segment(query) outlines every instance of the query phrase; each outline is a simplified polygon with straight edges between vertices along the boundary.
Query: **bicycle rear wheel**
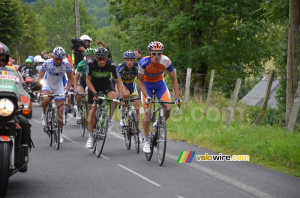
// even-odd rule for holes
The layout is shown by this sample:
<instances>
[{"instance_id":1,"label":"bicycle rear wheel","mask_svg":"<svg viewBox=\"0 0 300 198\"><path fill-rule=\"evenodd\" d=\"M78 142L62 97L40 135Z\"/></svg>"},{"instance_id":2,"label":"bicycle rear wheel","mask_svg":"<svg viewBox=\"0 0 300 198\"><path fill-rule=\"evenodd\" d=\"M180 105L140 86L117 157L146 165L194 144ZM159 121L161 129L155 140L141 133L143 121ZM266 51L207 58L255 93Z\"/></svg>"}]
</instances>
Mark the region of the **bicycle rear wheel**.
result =
<instances>
[{"instance_id":1,"label":"bicycle rear wheel","mask_svg":"<svg viewBox=\"0 0 300 198\"><path fill-rule=\"evenodd\" d=\"M103 118L103 119L100 126L100 130L96 139L95 146L96 154L98 158L99 158L103 150L107 134L108 126L108 117L106 114Z\"/></svg>"},{"instance_id":2,"label":"bicycle rear wheel","mask_svg":"<svg viewBox=\"0 0 300 198\"><path fill-rule=\"evenodd\" d=\"M122 128L122 129L124 133L125 144L128 151L129 149L130 151L131 145L131 133L132 129L131 126L131 122L129 119L125 124L127 125L123 127Z\"/></svg>"},{"instance_id":3,"label":"bicycle rear wheel","mask_svg":"<svg viewBox=\"0 0 300 198\"><path fill-rule=\"evenodd\" d=\"M162 165L164 162L166 150L167 138L167 133L165 119L164 117L160 117L160 118L157 129L157 158L160 166L162 166Z\"/></svg>"}]
</instances>

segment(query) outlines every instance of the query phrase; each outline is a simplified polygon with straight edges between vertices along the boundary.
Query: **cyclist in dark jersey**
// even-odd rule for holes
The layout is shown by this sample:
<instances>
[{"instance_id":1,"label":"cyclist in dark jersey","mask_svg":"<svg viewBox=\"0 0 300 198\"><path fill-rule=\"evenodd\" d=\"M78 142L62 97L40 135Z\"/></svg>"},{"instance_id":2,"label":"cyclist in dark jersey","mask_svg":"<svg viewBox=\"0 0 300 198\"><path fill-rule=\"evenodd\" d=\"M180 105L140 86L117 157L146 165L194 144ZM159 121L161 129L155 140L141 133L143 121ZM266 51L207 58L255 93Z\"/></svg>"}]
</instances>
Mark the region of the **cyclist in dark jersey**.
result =
<instances>
[{"instance_id":1,"label":"cyclist in dark jersey","mask_svg":"<svg viewBox=\"0 0 300 198\"><path fill-rule=\"evenodd\" d=\"M100 91L104 93L108 98L113 99L117 99L117 94L113 85L110 79L111 74L114 76L118 89L120 96L120 101L123 101L122 86L121 81L117 74L116 69L115 63L111 61L107 62L108 55L109 53L107 49L102 47L98 47L95 52L96 59L90 60L87 64L86 83L89 89L88 92L88 96L89 110L90 108L88 119L89 137L86 146L88 148L92 148L93 142L92 134L95 122L96 106L92 107L92 103L99 95ZM111 104L110 119L113 114L117 106L118 105L114 102Z\"/></svg>"},{"instance_id":2,"label":"cyclist in dark jersey","mask_svg":"<svg viewBox=\"0 0 300 198\"><path fill-rule=\"evenodd\" d=\"M120 63L117 69L117 73L118 75L121 79L123 86L122 85L123 97L125 98L134 97L139 97L136 80L138 75L138 63L135 63L135 60L136 56L134 52L129 50L123 54L124 62ZM139 107L140 101L135 99L134 104L137 115L137 125L139 125ZM121 116L120 123L121 126L124 126L124 120L125 110L124 108L121 112Z\"/></svg>"}]
</instances>

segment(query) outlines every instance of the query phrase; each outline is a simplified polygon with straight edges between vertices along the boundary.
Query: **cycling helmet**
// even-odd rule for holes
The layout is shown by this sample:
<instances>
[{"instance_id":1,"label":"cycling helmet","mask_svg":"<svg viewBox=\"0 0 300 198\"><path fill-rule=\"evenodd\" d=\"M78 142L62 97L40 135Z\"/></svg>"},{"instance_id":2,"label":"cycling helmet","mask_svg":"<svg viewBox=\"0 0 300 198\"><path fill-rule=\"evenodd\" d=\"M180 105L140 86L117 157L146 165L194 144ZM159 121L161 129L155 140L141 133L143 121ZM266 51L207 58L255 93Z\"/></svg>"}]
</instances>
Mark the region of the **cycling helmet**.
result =
<instances>
[{"instance_id":1,"label":"cycling helmet","mask_svg":"<svg viewBox=\"0 0 300 198\"><path fill-rule=\"evenodd\" d=\"M40 61L38 60L42 57L39 55L38 55L34 57L34 62L37 63Z\"/></svg>"},{"instance_id":2,"label":"cycling helmet","mask_svg":"<svg viewBox=\"0 0 300 198\"><path fill-rule=\"evenodd\" d=\"M34 62L30 59L26 59L25 62L26 63L32 63Z\"/></svg>"},{"instance_id":3,"label":"cycling helmet","mask_svg":"<svg viewBox=\"0 0 300 198\"><path fill-rule=\"evenodd\" d=\"M38 61L38 63L44 63L46 61L42 58L41 57Z\"/></svg>"},{"instance_id":4,"label":"cycling helmet","mask_svg":"<svg viewBox=\"0 0 300 198\"><path fill-rule=\"evenodd\" d=\"M95 55L97 58L102 57L107 57L109 54L108 50L106 48L102 47L98 47L95 52Z\"/></svg>"},{"instance_id":5,"label":"cycling helmet","mask_svg":"<svg viewBox=\"0 0 300 198\"><path fill-rule=\"evenodd\" d=\"M80 38L80 40L87 40L91 42L93 40L87 35L82 35Z\"/></svg>"},{"instance_id":6,"label":"cycling helmet","mask_svg":"<svg viewBox=\"0 0 300 198\"><path fill-rule=\"evenodd\" d=\"M56 46L58 47L55 47L53 51L54 57L61 59L64 59L65 57L65 51L62 47Z\"/></svg>"},{"instance_id":7,"label":"cycling helmet","mask_svg":"<svg viewBox=\"0 0 300 198\"><path fill-rule=\"evenodd\" d=\"M135 59L136 57L135 53L133 51L129 50L125 52L124 51L123 58L126 59Z\"/></svg>"},{"instance_id":8,"label":"cycling helmet","mask_svg":"<svg viewBox=\"0 0 300 198\"><path fill-rule=\"evenodd\" d=\"M9 49L6 45L0 42L0 55L5 55L6 57L6 62L5 63L7 64L9 60L9 53L10 55Z\"/></svg>"},{"instance_id":9,"label":"cycling helmet","mask_svg":"<svg viewBox=\"0 0 300 198\"><path fill-rule=\"evenodd\" d=\"M34 57L32 56L28 56L27 60L28 59L32 59L30 60L34 61Z\"/></svg>"},{"instance_id":10,"label":"cycling helmet","mask_svg":"<svg viewBox=\"0 0 300 198\"><path fill-rule=\"evenodd\" d=\"M87 48L85 52L85 56L94 55L95 55L95 49L93 48Z\"/></svg>"},{"instance_id":11,"label":"cycling helmet","mask_svg":"<svg viewBox=\"0 0 300 198\"><path fill-rule=\"evenodd\" d=\"M148 46L148 50L151 51L163 51L164 50L164 46L161 42L157 41L152 41L154 42L150 42Z\"/></svg>"}]
</instances>

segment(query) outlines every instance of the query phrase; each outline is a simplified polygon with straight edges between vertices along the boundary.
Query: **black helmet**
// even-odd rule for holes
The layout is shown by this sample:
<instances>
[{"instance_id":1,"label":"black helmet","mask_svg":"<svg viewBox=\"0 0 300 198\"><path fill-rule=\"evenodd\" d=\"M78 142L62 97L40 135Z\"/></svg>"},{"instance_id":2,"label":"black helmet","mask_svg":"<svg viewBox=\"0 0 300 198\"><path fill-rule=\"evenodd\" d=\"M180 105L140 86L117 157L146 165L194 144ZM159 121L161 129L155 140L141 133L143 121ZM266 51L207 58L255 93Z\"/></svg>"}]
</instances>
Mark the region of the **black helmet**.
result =
<instances>
[{"instance_id":1,"label":"black helmet","mask_svg":"<svg viewBox=\"0 0 300 198\"><path fill-rule=\"evenodd\" d=\"M8 64L9 58L9 53L10 55L9 49L6 45L0 42L0 55L5 55L6 57L6 64Z\"/></svg>"},{"instance_id":2,"label":"black helmet","mask_svg":"<svg viewBox=\"0 0 300 198\"><path fill-rule=\"evenodd\" d=\"M95 52L95 56L98 58L101 57L106 57L110 54L109 53L107 49L103 47L98 47L100 48L97 48Z\"/></svg>"}]
</instances>

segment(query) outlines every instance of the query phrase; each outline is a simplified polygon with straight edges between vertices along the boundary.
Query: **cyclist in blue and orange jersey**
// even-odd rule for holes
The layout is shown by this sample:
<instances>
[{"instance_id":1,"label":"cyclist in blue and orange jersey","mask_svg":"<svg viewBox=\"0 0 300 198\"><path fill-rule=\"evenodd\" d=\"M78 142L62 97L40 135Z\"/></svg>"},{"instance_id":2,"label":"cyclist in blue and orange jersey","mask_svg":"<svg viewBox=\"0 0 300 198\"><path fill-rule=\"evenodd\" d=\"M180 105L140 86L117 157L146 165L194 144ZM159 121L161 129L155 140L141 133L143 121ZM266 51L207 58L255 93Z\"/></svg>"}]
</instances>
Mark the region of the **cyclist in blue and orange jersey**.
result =
<instances>
[{"instance_id":1,"label":"cyclist in blue and orange jersey","mask_svg":"<svg viewBox=\"0 0 300 198\"><path fill-rule=\"evenodd\" d=\"M121 83L120 79L117 75L115 63L110 61L108 61L108 57L109 53L107 49L102 47L96 48L95 55L96 59L92 59L87 63L86 82L89 89L88 92L88 104L89 108L88 123L88 132L89 137L86 144L86 148L92 148L93 144L93 139L92 135L95 123L95 119L96 111L97 106L92 106L93 103L97 98L100 94L99 93L100 91L104 94L111 99L117 99L117 94L113 85L110 79L111 73L115 78L116 82L119 88L120 100L121 101L123 100L123 96L121 90ZM112 117L115 110L117 106L117 103L113 102L111 104L109 119Z\"/></svg>"},{"instance_id":2,"label":"cyclist in blue and orange jersey","mask_svg":"<svg viewBox=\"0 0 300 198\"><path fill-rule=\"evenodd\" d=\"M74 90L81 95L77 95L77 104L78 105L74 106L76 113L76 117L77 121L80 120L81 120L81 115L78 111L81 104L81 103L83 96L82 94L84 93L86 86L86 76L87 64L89 60L94 58L95 53L95 49L93 48L87 48L87 51L86 49L85 54L86 60L82 60L82 61L78 63L77 67L76 76L75 74Z\"/></svg>"},{"instance_id":3,"label":"cyclist in blue and orange jersey","mask_svg":"<svg viewBox=\"0 0 300 198\"><path fill-rule=\"evenodd\" d=\"M171 101L170 93L163 79L163 74L165 70L167 70L171 79L175 94L175 100L177 103L181 100L178 99L179 88L177 79L170 59L166 56L162 54L164 46L160 41L149 42L148 48L150 55L141 59L139 62L139 72L138 77L139 87L141 91L142 102L144 109L145 109L153 96L152 91L154 90L159 101L160 100L167 101ZM148 132L149 128L151 111L144 111L145 114L143 120L144 137L145 135L143 150L146 153L150 153L150 146L148 136ZM170 117L171 109L171 104L164 104L165 108L165 113L164 115L166 120Z\"/></svg>"},{"instance_id":4,"label":"cyclist in blue and orange jersey","mask_svg":"<svg viewBox=\"0 0 300 198\"><path fill-rule=\"evenodd\" d=\"M71 66L70 68L69 62L64 60L65 56L65 50L61 47L57 47L53 49L54 59L49 59L44 62L40 71L37 81L40 82L41 79L44 78L44 83L42 89L42 95L48 95L52 92L55 94L66 94L63 83L64 74L67 73L68 81L66 86L66 90L69 90L73 82L74 78ZM64 103L65 98L60 96L55 98L58 115L60 128L62 129L63 123L63 109L62 107ZM45 115L46 109L52 99L46 97L43 101L42 106L43 110L42 115L42 123L45 127ZM62 135L59 142L63 142Z\"/></svg>"},{"instance_id":5,"label":"cyclist in blue and orange jersey","mask_svg":"<svg viewBox=\"0 0 300 198\"><path fill-rule=\"evenodd\" d=\"M138 63L135 63L135 60L136 56L134 52L129 50L130 51L127 51L123 54L124 62L120 63L117 68L117 73L118 75L121 79L123 86L122 85L123 96L124 100L125 98L134 97L138 97L138 91L137 87L136 82L135 82L138 75ZM140 101L135 99L134 104L137 115L137 125L139 125L139 107ZM121 113L120 125L124 127L124 119L125 111L124 109Z\"/></svg>"}]
</instances>

